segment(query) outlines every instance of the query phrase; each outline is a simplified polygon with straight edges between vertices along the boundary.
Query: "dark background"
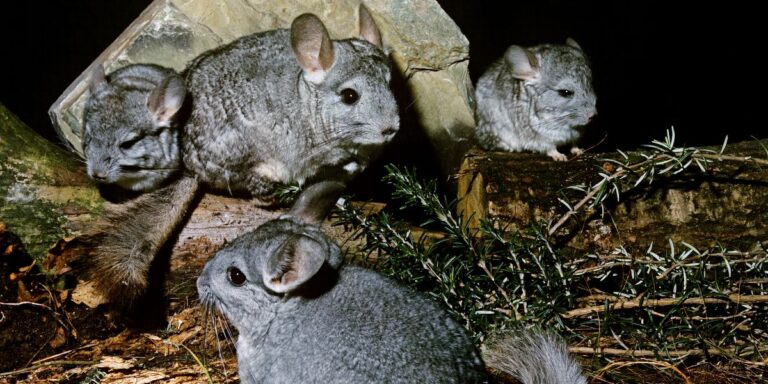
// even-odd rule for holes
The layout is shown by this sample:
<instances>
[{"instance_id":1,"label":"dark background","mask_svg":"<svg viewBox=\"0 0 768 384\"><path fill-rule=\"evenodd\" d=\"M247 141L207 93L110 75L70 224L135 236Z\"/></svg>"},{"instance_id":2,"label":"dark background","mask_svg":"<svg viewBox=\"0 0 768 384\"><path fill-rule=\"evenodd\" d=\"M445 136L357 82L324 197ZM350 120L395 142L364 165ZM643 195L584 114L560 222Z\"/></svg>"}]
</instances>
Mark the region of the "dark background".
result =
<instances>
[{"instance_id":1,"label":"dark background","mask_svg":"<svg viewBox=\"0 0 768 384\"><path fill-rule=\"evenodd\" d=\"M716 6L676 4L657 2L543 1L479 1L441 0L443 7L454 19L471 42L470 70L473 80L511 44L532 45L547 42L562 42L569 36L578 41L592 60L599 115L590 127L584 146L602 142L598 150L631 149L654 138L662 138L666 129L674 125L679 142L691 145L720 144L727 133L732 141L767 136L763 100L766 66L762 58L766 44L762 39L765 22L753 6L729 2ZM43 135L57 141L46 111L63 91L118 35L148 4L148 0L40 0L4 3L0 28L3 38L0 78L0 102Z\"/></svg>"}]
</instances>

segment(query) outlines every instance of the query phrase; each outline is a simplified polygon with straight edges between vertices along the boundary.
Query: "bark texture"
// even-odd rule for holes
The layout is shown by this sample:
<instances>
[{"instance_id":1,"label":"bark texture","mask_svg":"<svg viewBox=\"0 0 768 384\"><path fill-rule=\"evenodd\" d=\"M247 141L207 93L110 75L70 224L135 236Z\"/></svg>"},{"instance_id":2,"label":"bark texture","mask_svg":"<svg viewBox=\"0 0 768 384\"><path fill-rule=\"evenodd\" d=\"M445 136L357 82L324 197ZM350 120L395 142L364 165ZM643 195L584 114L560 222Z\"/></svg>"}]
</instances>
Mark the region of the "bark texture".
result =
<instances>
[{"instance_id":1,"label":"bark texture","mask_svg":"<svg viewBox=\"0 0 768 384\"><path fill-rule=\"evenodd\" d=\"M768 238L768 169L763 165L748 161L723 161L713 160L704 174L695 165L683 173L668 179L659 175L650 187L646 182L623 193L619 202L613 197L608 197L605 213L595 209L576 216L555 233L559 238L577 249L610 250L621 245L647 246L651 243L666 244L668 240L685 241L696 246L710 247L720 243L743 247ZM568 211L558 199L568 201L572 205L585 195L568 189L572 185L592 185L600 180L599 171L608 174L615 171L615 166L601 159L620 157L615 153L585 154L565 162L555 162L545 156L526 153L507 153L472 150L465 158L459 174L459 212L472 228L479 228L481 220L488 220L496 228L520 229L539 221L555 221ZM730 144L723 155L765 159L768 140Z\"/></svg>"}]
</instances>

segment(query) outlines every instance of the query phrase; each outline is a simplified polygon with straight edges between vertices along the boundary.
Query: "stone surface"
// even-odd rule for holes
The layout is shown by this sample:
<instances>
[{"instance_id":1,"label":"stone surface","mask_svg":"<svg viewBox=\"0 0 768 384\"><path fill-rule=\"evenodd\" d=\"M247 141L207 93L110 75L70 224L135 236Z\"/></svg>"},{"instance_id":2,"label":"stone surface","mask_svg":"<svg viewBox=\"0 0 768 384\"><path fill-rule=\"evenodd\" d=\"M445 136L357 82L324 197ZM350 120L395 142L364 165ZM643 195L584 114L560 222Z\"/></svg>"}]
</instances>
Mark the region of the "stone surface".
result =
<instances>
[{"instance_id":1,"label":"stone surface","mask_svg":"<svg viewBox=\"0 0 768 384\"><path fill-rule=\"evenodd\" d=\"M80 138L82 111L91 69L102 62L107 73L131 63L153 63L182 70L190 59L207 50L244 35L265 30L289 27L292 19L304 12L313 12L323 20L333 38L349 38L357 35L357 8L360 0L279 1L257 0L157 0L150 5L64 92L48 112L61 137L77 152L82 154ZM397 69L406 82L412 100L402 100L403 105L413 105L419 126L402 129L425 129L445 167L459 162L455 142L462 143L472 136L474 126L472 88L468 73L469 44L456 25L434 0L370 0L365 1L381 30L384 43L390 50Z\"/></svg>"}]
</instances>

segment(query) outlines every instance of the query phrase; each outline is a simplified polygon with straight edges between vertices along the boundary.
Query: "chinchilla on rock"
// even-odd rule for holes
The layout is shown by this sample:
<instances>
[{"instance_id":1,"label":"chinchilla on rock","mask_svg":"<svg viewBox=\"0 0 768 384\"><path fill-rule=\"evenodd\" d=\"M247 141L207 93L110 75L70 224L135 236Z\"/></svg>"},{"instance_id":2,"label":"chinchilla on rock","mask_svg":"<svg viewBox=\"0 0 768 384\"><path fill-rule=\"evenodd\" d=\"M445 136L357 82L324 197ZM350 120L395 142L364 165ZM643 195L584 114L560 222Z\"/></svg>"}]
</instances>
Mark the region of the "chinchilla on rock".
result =
<instances>
[{"instance_id":1,"label":"chinchilla on rock","mask_svg":"<svg viewBox=\"0 0 768 384\"><path fill-rule=\"evenodd\" d=\"M191 102L189 115L184 122L180 139L180 150L185 170L173 183L138 197L110 215L110 226L96 237L91 263L96 285L109 301L123 307L131 307L135 300L146 292L148 271L155 257L172 236L193 204L198 190L203 187L229 193L239 192L249 194L261 203L270 204L277 199L274 194L279 187L290 184L309 184L329 180L345 183L361 172L399 130L398 106L390 87L392 66L383 49L380 33L370 13L363 5L359 7L360 38L331 40L325 27L316 15L304 14L295 18L290 29L279 29L249 35L207 52L194 59L184 73L184 89Z\"/></svg>"}]
</instances>

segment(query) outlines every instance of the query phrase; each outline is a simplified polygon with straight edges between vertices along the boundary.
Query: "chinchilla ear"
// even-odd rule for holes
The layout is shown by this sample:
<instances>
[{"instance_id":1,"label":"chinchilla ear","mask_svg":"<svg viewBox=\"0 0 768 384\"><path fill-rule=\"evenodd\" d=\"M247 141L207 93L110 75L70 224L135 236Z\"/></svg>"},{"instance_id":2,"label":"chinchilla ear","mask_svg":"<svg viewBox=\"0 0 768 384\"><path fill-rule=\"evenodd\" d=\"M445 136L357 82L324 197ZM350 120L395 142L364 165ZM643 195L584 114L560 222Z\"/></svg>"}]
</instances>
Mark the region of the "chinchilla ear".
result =
<instances>
[{"instance_id":1,"label":"chinchilla ear","mask_svg":"<svg viewBox=\"0 0 768 384\"><path fill-rule=\"evenodd\" d=\"M360 37L365 40L373 44L379 48L383 49L382 41L380 32L370 12L365 5L361 3L359 7L359 23Z\"/></svg>"},{"instance_id":2,"label":"chinchilla ear","mask_svg":"<svg viewBox=\"0 0 768 384\"><path fill-rule=\"evenodd\" d=\"M573 39L569 37L566 40L566 45L570 46L577 49L581 51L583 51L583 50L579 44Z\"/></svg>"},{"instance_id":3,"label":"chinchilla ear","mask_svg":"<svg viewBox=\"0 0 768 384\"><path fill-rule=\"evenodd\" d=\"M345 188L345 184L334 181L322 181L308 187L301 193L287 215L295 218L307 224L319 226L331 210Z\"/></svg>"},{"instance_id":4,"label":"chinchilla ear","mask_svg":"<svg viewBox=\"0 0 768 384\"><path fill-rule=\"evenodd\" d=\"M90 77L89 90L91 94L94 94L104 87L108 86L108 81L105 74L103 66L101 64L97 64L91 72Z\"/></svg>"},{"instance_id":5,"label":"chinchilla ear","mask_svg":"<svg viewBox=\"0 0 768 384\"><path fill-rule=\"evenodd\" d=\"M320 243L304 235L294 234L287 239L277 250L265 260L265 264L262 269L262 279L266 287L277 293L284 293L292 291L312 278L320 269L328 256L327 251Z\"/></svg>"},{"instance_id":6,"label":"chinchilla ear","mask_svg":"<svg viewBox=\"0 0 768 384\"><path fill-rule=\"evenodd\" d=\"M323 81L327 72L332 66L335 60L335 56L332 42L328 33L324 25L318 17L312 14L307 13L299 16L294 20L291 26L291 45L299 64L303 68L305 78L312 83L318 84Z\"/></svg>"},{"instance_id":7,"label":"chinchilla ear","mask_svg":"<svg viewBox=\"0 0 768 384\"><path fill-rule=\"evenodd\" d=\"M147 106L158 126L170 126L172 119L182 107L186 94L186 88L183 81L180 76L174 74L166 77L158 84L148 97Z\"/></svg>"},{"instance_id":8,"label":"chinchilla ear","mask_svg":"<svg viewBox=\"0 0 768 384\"><path fill-rule=\"evenodd\" d=\"M512 67L512 74L514 78L526 81L533 81L538 79L540 75L539 64L538 60L533 53L520 46L513 45L508 48L504 55L505 59Z\"/></svg>"}]
</instances>

